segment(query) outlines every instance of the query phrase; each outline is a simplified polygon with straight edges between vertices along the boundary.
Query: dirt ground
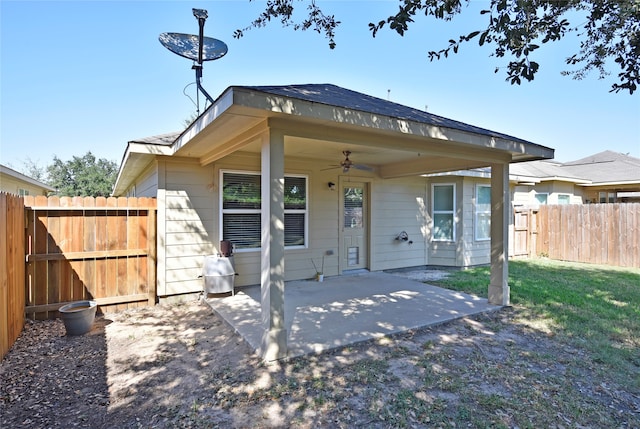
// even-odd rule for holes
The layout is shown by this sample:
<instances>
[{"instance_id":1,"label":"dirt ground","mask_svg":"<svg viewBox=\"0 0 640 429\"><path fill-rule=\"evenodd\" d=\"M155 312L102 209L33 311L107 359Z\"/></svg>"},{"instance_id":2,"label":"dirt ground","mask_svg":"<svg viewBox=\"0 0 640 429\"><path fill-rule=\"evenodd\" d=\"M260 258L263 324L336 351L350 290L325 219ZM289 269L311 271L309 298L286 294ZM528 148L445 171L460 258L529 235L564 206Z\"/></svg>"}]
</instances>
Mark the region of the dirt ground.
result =
<instances>
[{"instance_id":1,"label":"dirt ground","mask_svg":"<svg viewBox=\"0 0 640 429\"><path fill-rule=\"evenodd\" d=\"M53 428L296 427L303 428L330 427L481 427L640 428L640 392L626 391L607 378L606 368L590 360L582 351L556 340L549 332L521 323L520 310L513 308L327 352L267 365L205 304L195 301L183 304L132 310L99 316L91 332L77 337L67 336L61 320L30 322L0 366L0 428Z\"/></svg>"}]
</instances>

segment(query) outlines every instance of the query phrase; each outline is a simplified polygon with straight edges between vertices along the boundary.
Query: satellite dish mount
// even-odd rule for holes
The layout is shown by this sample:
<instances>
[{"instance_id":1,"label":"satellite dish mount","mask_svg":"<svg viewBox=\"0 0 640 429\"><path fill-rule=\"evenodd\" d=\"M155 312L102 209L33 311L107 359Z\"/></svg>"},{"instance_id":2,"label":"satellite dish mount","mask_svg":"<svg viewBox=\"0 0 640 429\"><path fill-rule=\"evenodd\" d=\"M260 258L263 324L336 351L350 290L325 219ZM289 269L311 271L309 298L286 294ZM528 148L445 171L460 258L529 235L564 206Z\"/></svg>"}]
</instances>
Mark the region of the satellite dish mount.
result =
<instances>
[{"instance_id":1,"label":"satellite dish mount","mask_svg":"<svg viewBox=\"0 0 640 429\"><path fill-rule=\"evenodd\" d=\"M208 16L207 10L201 9L197 9L193 8L192 10L194 15L198 21L199 26L198 47L198 57L197 64L195 64L191 67L196 71L196 83L198 90L200 90L210 103L213 104L213 100L212 98L201 85L202 74L203 52L204 28L205 22Z\"/></svg>"},{"instance_id":2,"label":"satellite dish mount","mask_svg":"<svg viewBox=\"0 0 640 429\"><path fill-rule=\"evenodd\" d=\"M203 62L218 59L225 55L228 51L227 45L222 41L204 36L204 27L208 14L205 9L192 9L194 17L198 20L199 28L199 32L198 36L179 33L161 33L159 37L160 43L166 48L176 54L194 61L192 68L196 74L196 84L197 88L206 98L213 105L213 99L202 86L201 82L202 78ZM199 110L199 102L197 106Z\"/></svg>"}]
</instances>

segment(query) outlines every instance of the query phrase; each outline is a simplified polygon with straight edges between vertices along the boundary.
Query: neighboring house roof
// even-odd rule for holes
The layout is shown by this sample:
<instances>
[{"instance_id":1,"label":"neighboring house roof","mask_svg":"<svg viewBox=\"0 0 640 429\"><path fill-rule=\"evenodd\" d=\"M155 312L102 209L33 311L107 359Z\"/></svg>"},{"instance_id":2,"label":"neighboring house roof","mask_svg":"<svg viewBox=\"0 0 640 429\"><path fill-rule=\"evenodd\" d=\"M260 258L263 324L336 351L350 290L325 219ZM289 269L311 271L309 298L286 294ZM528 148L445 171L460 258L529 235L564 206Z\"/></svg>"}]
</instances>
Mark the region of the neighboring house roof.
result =
<instances>
[{"instance_id":1,"label":"neighboring house roof","mask_svg":"<svg viewBox=\"0 0 640 429\"><path fill-rule=\"evenodd\" d=\"M583 176L577 175L563 168L562 164L551 161L542 160L540 161L532 161L510 165L510 175L513 180L519 182L530 182L537 183L543 181L565 181L575 183L590 183L589 179Z\"/></svg>"},{"instance_id":2,"label":"neighboring house roof","mask_svg":"<svg viewBox=\"0 0 640 429\"><path fill-rule=\"evenodd\" d=\"M640 159L627 155L607 150L578 160L564 163L545 160L513 164L510 168L510 175L517 181L528 181L535 182L556 180L576 183L580 186L585 186L589 187L622 184L626 185L633 184L640 184Z\"/></svg>"},{"instance_id":3,"label":"neighboring house roof","mask_svg":"<svg viewBox=\"0 0 640 429\"><path fill-rule=\"evenodd\" d=\"M607 150L578 160L565 163L549 160L540 160L510 164L510 180L517 183L526 183L533 184L548 181L561 181L573 183L579 186L591 187L621 185L640 185L640 159L627 155ZM483 168L431 174L427 176L437 176L448 175L490 178L490 168Z\"/></svg>"},{"instance_id":4,"label":"neighboring house roof","mask_svg":"<svg viewBox=\"0 0 640 429\"><path fill-rule=\"evenodd\" d=\"M202 115L181 133L172 133L129 141L125 152L113 193L120 196L156 155L176 156L195 158L204 166L235 151L260 152L256 137L273 127L285 130L289 142L286 155L335 162L344 149L359 148L358 159L360 163L377 166L380 177L394 177L484 167L498 160L516 162L553 158L553 149L504 134L449 119L392 102L329 84L309 84L280 86L232 86L227 88Z\"/></svg>"},{"instance_id":5,"label":"neighboring house roof","mask_svg":"<svg viewBox=\"0 0 640 429\"><path fill-rule=\"evenodd\" d=\"M624 154L608 150L577 160L561 164L562 168L574 174L589 178L591 182L588 186L600 186L604 185L640 183L640 159Z\"/></svg>"},{"instance_id":6,"label":"neighboring house roof","mask_svg":"<svg viewBox=\"0 0 640 429\"><path fill-rule=\"evenodd\" d=\"M0 165L0 176L5 176L9 177L15 181L23 183L30 186L38 188L44 191L50 192L54 192L56 189L44 183L23 174L4 165ZM0 190L4 191L13 192L12 190L7 189L6 190L4 186L0 186ZM5 181L0 180L0 184Z\"/></svg>"}]
</instances>

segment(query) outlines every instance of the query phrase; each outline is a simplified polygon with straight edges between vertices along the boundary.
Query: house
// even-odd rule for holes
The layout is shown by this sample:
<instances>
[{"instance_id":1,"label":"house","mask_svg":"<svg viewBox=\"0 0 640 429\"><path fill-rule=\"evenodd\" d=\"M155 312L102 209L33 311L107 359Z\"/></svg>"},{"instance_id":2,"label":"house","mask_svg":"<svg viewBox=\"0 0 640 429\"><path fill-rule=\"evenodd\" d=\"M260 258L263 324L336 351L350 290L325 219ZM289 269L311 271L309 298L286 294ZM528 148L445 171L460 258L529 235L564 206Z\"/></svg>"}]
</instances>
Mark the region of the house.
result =
<instances>
[{"instance_id":1,"label":"house","mask_svg":"<svg viewBox=\"0 0 640 429\"><path fill-rule=\"evenodd\" d=\"M202 291L200 275L204 255L218 253L221 239L233 242L237 286L261 284L265 358L276 358L286 353L286 334L283 330L284 281L313 277L315 264L324 259L324 275L342 275L354 270L379 270L428 265L466 266L478 258L491 262L490 303L508 304L507 261L508 224L510 219L509 163L553 158L553 149L329 84L278 86L231 86L192 124L182 133L169 134L128 142L113 193L117 196L157 196L158 214L158 295L165 297ZM431 176L427 174L492 167L489 178Z\"/></svg>"},{"instance_id":2,"label":"house","mask_svg":"<svg viewBox=\"0 0 640 429\"><path fill-rule=\"evenodd\" d=\"M55 192L55 188L25 175L3 165L0 165L0 191L21 196L28 195L47 195L52 192Z\"/></svg>"},{"instance_id":3,"label":"house","mask_svg":"<svg viewBox=\"0 0 640 429\"><path fill-rule=\"evenodd\" d=\"M512 201L514 206L528 206L542 204L578 204L601 203L640 202L640 159L627 155L608 150L574 161L563 163L545 160L527 162L513 165L511 169L511 177L514 188Z\"/></svg>"}]
</instances>

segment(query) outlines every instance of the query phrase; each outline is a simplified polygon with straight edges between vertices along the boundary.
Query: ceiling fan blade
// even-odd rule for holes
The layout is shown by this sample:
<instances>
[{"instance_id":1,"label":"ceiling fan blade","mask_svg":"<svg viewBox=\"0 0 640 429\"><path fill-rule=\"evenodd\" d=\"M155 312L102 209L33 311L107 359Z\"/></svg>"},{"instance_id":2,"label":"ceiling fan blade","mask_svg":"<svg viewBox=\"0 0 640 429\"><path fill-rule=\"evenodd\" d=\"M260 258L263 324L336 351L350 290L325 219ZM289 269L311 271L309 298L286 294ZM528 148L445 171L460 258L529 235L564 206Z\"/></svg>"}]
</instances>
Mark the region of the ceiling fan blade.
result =
<instances>
[{"instance_id":1,"label":"ceiling fan blade","mask_svg":"<svg viewBox=\"0 0 640 429\"><path fill-rule=\"evenodd\" d=\"M319 170L321 171L323 171L332 170L337 168L341 168L343 166L339 165L334 165L327 168Z\"/></svg>"},{"instance_id":2,"label":"ceiling fan blade","mask_svg":"<svg viewBox=\"0 0 640 429\"><path fill-rule=\"evenodd\" d=\"M373 171L374 169L375 168L366 165L354 164L353 163L351 167L352 167L359 170L368 171Z\"/></svg>"}]
</instances>

